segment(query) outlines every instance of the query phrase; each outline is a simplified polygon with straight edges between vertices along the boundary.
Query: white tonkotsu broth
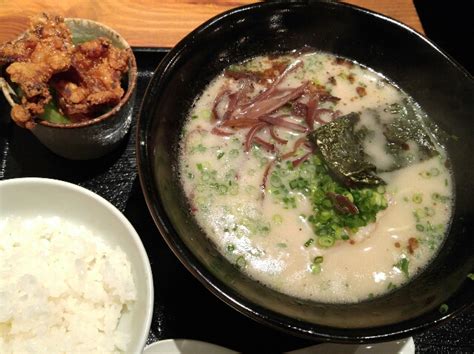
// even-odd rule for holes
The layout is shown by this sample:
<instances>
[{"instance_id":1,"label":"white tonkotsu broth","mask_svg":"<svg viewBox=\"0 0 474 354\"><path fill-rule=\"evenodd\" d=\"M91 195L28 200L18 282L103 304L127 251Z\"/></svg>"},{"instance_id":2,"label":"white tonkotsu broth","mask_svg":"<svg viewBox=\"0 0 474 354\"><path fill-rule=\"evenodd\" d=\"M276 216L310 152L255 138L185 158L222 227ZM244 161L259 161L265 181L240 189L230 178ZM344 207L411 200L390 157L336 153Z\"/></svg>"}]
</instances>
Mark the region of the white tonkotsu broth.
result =
<instances>
[{"instance_id":1,"label":"white tonkotsu broth","mask_svg":"<svg viewBox=\"0 0 474 354\"><path fill-rule=\"evenodd\" d=\"M321 52L277 57L258 57L230 68L232 75L222 74L212 81L193 106L183 132L180 170L182 184L198 223L226 257L253 278L279 291L296 297L325 302L355 302L383 294L403 284L419 272L433 257L442 243L450 221L452 205L452 177L445 165L447 156L437 143L438 154L425 159L415 141L407 141L403 153L409 164L405 167L392 169L396 158L385 149L387 139L381 128L395 120L394 104L410 104L420 120L424 115L407 95L376 73L357 64ZM386 202L386 207L377 213L376 221L354 230L344 229L346 239L338 239L329 247L322 246L309 216L314 213L311 197L286 185L285 200L272 174L278 169L284 186L286 175L312 180L313 176L307 172L311 159L299 164L290 171L284 169L309 152L302 144L293 156L285 158L297 141L308 133L276 125L272 136L267 126L258 130L246 152L251 127L239 128L222 125L223 120L248 118L251 110L242 113L242 108L226 116L235 97L228 94L240 90L248 101L265 91L289 64L295 66L276 86L282 96L306 82L338 99L323 99L319 96L320 121L313 128L352 112L360 112L360 119L355 128L356 132L370 131L369 137L364 140L363 147L368 160L377 167L377 174L387 183L382 189L373 187ZM288 122L304 126L306 121L287 106L272 115L283 117ZM266 70L266 77L241 79L249 73L261 73ZM275 150L269 151L259 139L274 145ZM299 99L305 103L305 93Z\"/></svg>"}]
</instances>

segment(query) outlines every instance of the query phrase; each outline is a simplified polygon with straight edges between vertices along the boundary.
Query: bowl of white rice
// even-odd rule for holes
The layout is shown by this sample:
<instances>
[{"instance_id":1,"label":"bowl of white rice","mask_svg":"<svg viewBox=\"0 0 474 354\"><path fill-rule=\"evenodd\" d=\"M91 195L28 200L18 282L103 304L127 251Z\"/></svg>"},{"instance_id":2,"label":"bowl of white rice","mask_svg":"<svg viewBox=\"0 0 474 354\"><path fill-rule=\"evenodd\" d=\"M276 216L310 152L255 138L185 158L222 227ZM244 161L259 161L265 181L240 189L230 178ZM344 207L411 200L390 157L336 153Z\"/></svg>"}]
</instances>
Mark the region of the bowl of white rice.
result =
<instances>
[{"instance_id":1,"label":"bowl of white rice","mask_svg":"<svg viewBox=\"0 0 474 354\"><path fill-rule=\"evenodd\" d=\"M0 353L37 352L60 353L141 353L146 342L153 314L153 281L149 260L140 238L130 223L112 204L87 189L62 181L39 178L20 178L0 181Z\"/></svg>"}]
</instances>

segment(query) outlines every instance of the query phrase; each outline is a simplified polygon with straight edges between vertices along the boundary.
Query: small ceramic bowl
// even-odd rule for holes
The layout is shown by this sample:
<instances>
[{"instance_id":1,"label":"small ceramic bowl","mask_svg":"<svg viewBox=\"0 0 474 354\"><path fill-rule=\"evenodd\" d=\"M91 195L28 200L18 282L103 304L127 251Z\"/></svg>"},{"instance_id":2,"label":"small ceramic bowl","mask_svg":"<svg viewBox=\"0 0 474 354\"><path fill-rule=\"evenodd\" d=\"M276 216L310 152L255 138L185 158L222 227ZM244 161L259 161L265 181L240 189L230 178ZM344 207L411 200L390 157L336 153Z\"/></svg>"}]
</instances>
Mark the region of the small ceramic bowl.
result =
<instances>
[{"instance_id":1,"label":"small ceramic bowl","mask_svg":"<svg viewBox=\"0 0 474 354\"><path fill-rule=\"evenodd\" d=\"M100 23L91 20L75 18L66 18L65 23L70 28L73 38L81 38L81 40L87 40L104 37L110 40L115 47L123 49L129 49L132 54L129 61L129 68L126 79L127 84L125 93L121 100L114 108L102 115L90 120L77 123L65 124L58 124L43 120L39 121L31 131L46 147L56 154L69 159L81 160L97 158L109 153L117 147L128 132L132 121L132 112L135 99L137 72L136 60L131 51L130 46L122 36L112 29ZM14 91L5 80L0 77L0 85L8 102L13 106L15 102Z\"/></svg>"},{"instance_id":2,"label":"small ceramic bowl","mask_svg":"<svg viewBox=\"0 0 474 354\"><path fill-rule=\"evenodd\" d=\"M129 311L123 312L118 325L118 329L130 335L130 341L125 353L141 353L146 343L153 313L154 293L152 272L147 254L139 236L133 227L123 214L110 203L96 194L86 189L73 184L57 180L41 178L19 178L0 181L0 219L8 217L33 218L38 216L45 217L58 217L65 221L84 226L97 237L102 237L106 243L114 249L118 245L126 255L131 265L137 296Z\"/></svg>"}]
</instances>

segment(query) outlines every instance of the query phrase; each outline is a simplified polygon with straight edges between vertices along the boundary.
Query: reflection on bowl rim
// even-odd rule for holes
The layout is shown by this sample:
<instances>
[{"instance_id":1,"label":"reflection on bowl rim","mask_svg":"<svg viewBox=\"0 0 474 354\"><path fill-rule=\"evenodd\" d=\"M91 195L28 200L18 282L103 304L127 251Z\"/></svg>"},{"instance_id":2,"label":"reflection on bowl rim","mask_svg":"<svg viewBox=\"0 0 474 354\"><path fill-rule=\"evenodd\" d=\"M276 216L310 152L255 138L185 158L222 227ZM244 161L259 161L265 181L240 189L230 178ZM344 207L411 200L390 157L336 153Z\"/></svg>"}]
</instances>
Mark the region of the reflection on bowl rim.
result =
<instances>
[{"instance_id":1,"label":"reflection on bowl rim","mask_svg":"<svg viewBox=\"0 0 474 354\"><path fill-rule=\"evenodd\" d=\"M126 74L129 78L127 91L122 97L117 105L105 113L97 117L80 122L66 124L58 123L54 123L41 119L36 123L49 128L67 129L80 128L93 125L105 120L115 115L127 102L131 97L135 89L137 81L137 65L135 57L131 48L127 41L116 31L108 26L93 20L81 18L65 18L64 20L66 24L73 22L81 22L88 26L100 27L105 30L123 45L124 49L128 50L130 53L129 63L128 64L129 68ZM11 96L14 92L5 79L0 76L0 86L7 100L11 106L14 101ZM19 38L24 34L20 34Z\"/></svg>"}]
</instances>

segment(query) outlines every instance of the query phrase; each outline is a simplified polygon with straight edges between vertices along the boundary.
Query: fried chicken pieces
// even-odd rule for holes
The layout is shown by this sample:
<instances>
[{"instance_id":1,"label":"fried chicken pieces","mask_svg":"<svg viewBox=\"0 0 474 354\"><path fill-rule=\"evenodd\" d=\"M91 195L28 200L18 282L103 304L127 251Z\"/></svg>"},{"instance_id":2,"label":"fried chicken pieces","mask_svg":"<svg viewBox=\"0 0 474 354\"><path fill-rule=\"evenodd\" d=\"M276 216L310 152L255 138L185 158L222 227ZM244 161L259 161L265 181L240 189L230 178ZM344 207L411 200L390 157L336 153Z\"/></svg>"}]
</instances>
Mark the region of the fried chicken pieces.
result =
<instances>
[{"instance_id":1,"label":"fried chicken pieces","mask_svg":"<svg viewBox=\"0 0 474 354\"><path fill-rule=\"evenodd\" d=\"M124 91L120 84L121 75L126 72L128 68L129 52L117 49L111 45L110 41L104 38L99 38L77 46L72 56L72 60L71 67L67 73L53 82L53 86L56 90L58 94L60 107L67 116L76 120L86 119L96 113L105 105L117 105L124 93Z\"/></svg>"},{"instance_id":2,"label":"fried chicken pieces","mask_svg":"<svg viewBox=\"0 0 474 354\"><path fill-rule=\"evenodd\" d=\"M52 17L44 14L34 20L29 29L17 40L3 44L0 48L0 65L6 63L12 63L6 70L12 82L18 84L23 93L20 104L13 106L11 114L13 119L17 124L31 128L32 118L44 112L44 106L52 99L48 84L53 74L69 69L73 47L71 33L60 17L56 16Z\"/></svg>"},{"instance_id":3,"label":"fried chicken pieces","mask_svg":"<svg viewBox=\"0 0 474 354\"><path fill-rule=\"evenodd\" d=\"M29 29L17 40L0 45L0 65L12 63L5 69L12 82L18 85L23 94L19 103L12 108L11 114L12 118L18 125L31 129L35 124L35 119L44 112L44 108L52 99L51 88L55 89L57 100L61 113L73 121L87 120L102 112L105 108L116 105L124 94L120 81L122 76L128 69L128 64L131 54L129 49L119 49L114 47L108 39L100 37L94 40L74 46L71 33L61 17L42 14L33 20Z\"/></svg>"}]
</instances>

